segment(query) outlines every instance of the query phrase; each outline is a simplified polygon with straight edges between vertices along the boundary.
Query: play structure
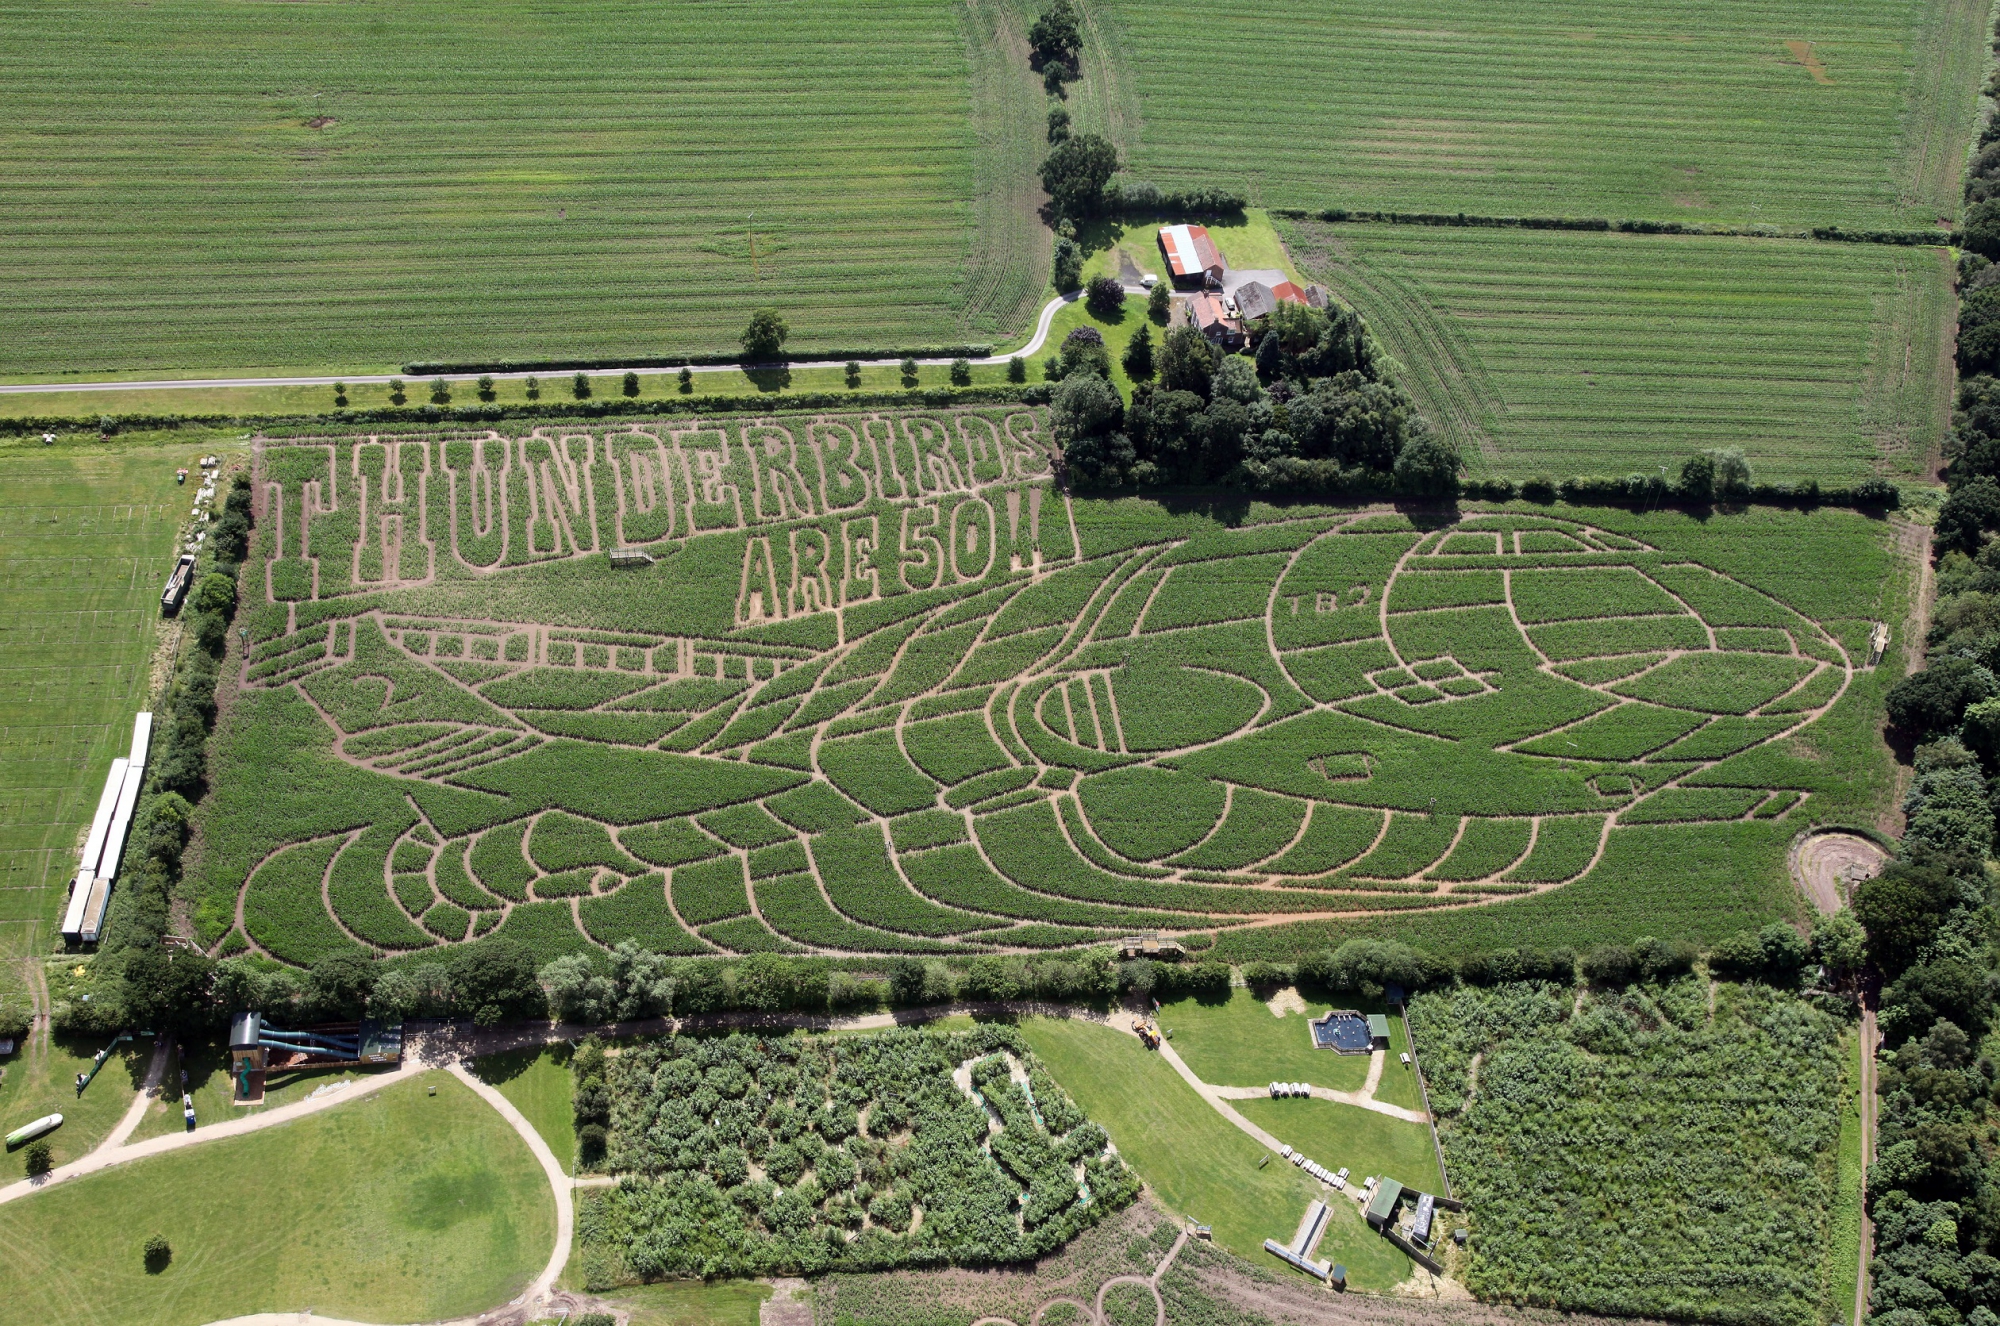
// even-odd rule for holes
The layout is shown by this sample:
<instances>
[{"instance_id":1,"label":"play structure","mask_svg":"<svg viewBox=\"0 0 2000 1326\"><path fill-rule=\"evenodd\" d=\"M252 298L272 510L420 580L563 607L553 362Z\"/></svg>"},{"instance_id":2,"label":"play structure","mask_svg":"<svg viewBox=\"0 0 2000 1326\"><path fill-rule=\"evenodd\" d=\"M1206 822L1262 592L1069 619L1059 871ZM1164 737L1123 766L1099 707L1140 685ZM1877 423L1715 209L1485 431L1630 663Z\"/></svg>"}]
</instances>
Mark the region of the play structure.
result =
<instances>
[{"instance_id":1,"label":"play structure","mask_svg":"<svg viewBox=\"0 0 2000 1326\"><path fill-rule=\"evenodd\" d=\"M1357 1011L1336 1009L1308 1023L1315 1048L1331 1049L1340 1054L1363 1054L1388 1047L1389 1033L1387 1018L1381 1014L1364 1015Z\"/></svg>"},{"instance_id":2,"label":"play structure","mask_svg":"<svg viewBox=\"0 0 2000 1326\"><path fill-rule=\"evenodd\" d=\"M267 1023L260 1012L240 1012L231 1021L229 1049L233 1104L252 1105L262 1103L266 1074L338 1067L397 1065L402 1057L402 1024L388 1025L365 1019L357 1023L325 1024L305 1030L286 1030Z\"/></svg>"}]
</instances>

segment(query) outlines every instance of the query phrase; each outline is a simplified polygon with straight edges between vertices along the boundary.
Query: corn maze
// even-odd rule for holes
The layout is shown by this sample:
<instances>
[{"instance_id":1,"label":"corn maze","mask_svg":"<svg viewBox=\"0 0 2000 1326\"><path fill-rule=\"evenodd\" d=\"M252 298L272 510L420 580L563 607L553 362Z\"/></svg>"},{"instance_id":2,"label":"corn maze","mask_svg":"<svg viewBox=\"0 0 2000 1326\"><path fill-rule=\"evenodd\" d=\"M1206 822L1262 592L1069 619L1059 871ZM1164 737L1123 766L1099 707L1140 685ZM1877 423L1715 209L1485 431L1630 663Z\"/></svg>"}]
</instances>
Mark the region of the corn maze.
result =
<instances>
[{"instance_id":1,"label":"corn maze","mask_svg":"<svg viewBox=\"0 0 2000 1326\"><path fill-rule=\"evenodd\" d=\"M1260 511L1234 528L1135 503L1072 500L1052 479L1045 418L1013 410L549 428L512 438L492 433L267 441L257 454L258 560L245 573L249 646L218 749L223 814L209 827L211 892L198 918L216 952L253 948L293 964L348 945L398 952L505 933L548 955L632 939L661 952L940 954L1061 949L1142 930L1208 933L1301 920L1498 906L1584 878L1622 829L1800 815L1817 792L1745 776L1742 754L1819 720L1867 662L1816 620L1697 559L1606 527L1541 515L1475 512L1428 530L1391 511Z\"/></svg>"}]
</instances>

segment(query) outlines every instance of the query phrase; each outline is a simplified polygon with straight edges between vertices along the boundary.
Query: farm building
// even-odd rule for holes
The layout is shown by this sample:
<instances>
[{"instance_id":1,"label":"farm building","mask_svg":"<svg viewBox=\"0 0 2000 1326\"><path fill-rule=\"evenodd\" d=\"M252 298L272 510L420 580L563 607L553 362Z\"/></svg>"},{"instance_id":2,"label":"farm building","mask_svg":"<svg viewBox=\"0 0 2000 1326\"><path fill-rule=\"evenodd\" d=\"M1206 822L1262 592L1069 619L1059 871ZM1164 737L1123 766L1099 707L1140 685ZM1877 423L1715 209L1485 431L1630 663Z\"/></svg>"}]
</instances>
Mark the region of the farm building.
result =
<instances>
[{"instance_id":1,"label":"farm building","mask_svg":"<svg viewBox=\"0 0 2000 1326\"><path fill-rule=\"evenodd\" d=\"M1393 1225L1397 1208L1404 1193L1403 1185L1398 1181L1384 1176L1380 1181L1365 1208L1366 1221L1373 1227L1379 1230Z\"/></svg>"},{"instance_id":2,"label":"farm building","mask_svg":"<svg viewBox=\"0 0 2000 1326\"><path fill-rule=\"evenodd\" d=\"M1117 942L1121 959L1149 958L1177 960L1185 955L1185 948L1178 940L1162 939L1158 934L1143 934L1123 937Z\"/></svg>"},{"instance_id":3,"label":"farm building","mask_svg":"<svg viewBox=\"0 0 2000 1326\"><path fill-rule=\"evenodd\" d=\"M1292 282L1285 281L1272 285L1253 280L1236 288L1233 295L1240 320L1246 324L1260 320L1274 312L1279 303L1309 304L1307 292Z\"/></svg>"},{"instance_id":4,"label":"farm building","mask_svg":"<svg viewBox=\"0 0 2000 1326\"><path fill-rule=\"evenodd\" d=\"M1198 287L1220 286L1227 267L1204 226L1183 224L1163 227L1158 232L1159 243L1175 284Z\"/></svg>"},{"instance_id":5,"label":"farm building","mask_svg":"<svg viewBox=\"0 0 2000 1326\"><path fill-rule=\"evenodd\" d=\"M1246 340L1241 323L1230 315L1221 298L1213 294L1204 293L1195 295L1189 303L1189 315L1193 323L1211 343L1229 352L1240 349Z\"/></svg>"}]
</instances>

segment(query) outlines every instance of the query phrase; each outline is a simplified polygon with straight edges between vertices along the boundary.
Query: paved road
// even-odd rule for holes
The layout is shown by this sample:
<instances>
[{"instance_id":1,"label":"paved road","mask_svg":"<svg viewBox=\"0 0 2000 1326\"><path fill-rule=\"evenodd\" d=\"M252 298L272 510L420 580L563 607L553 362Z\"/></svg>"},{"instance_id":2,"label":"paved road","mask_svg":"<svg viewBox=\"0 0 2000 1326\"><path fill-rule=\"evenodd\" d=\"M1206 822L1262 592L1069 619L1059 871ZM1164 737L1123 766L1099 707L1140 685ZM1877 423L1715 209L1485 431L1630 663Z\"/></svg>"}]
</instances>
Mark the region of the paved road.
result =
<instances>
[{"instance_id":1,"label":"paved road","mask_svg":"<svg viewBox=\"0 0 2000 1326\"><path fill-rule=\"evenodd\" d=\"M294 386L330 386L340 381L351 386L387 384L396 378L409 379L408 374L150 380L142 381L62 382L0 384L0 394L31 394L57 392L289 387ZM1063 307L1081 298L1081 292L1056 297L1041 309L1033 339L1012 354L971 359L972 364L995 365L1015 356L1026 359L1038 353L1045 345L1052 320ZM679 373L679 367L612 367L590 370L593 376L621 375L628 370L645 377ZM843 367L847 360L822 360L758 367L802 369ZM546 376L568 370L540 370L490 374L496 380L520 380L533 376ZM736 372L743 366L735 364L691 367L694 373ZM900 364L900 357L859 361L865 364ZM953 362L945 358L919 359L919 364L940 365ZM470 381L478 375L447 375L449 381ZM1142 287L1126 287L1128 295L1145 295L1150 293Z\"/></svg>"}]
</instances>

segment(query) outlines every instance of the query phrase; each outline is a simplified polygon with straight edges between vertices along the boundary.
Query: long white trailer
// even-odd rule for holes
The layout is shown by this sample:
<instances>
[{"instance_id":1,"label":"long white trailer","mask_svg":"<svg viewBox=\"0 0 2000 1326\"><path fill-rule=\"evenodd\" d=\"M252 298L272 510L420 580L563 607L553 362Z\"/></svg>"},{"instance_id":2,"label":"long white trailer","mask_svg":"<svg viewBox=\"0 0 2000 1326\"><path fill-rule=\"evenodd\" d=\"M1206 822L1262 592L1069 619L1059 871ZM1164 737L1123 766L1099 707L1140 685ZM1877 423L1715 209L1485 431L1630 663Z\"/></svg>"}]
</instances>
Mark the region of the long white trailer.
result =
<instances>
[{"instance_id":1,"label":"long white trailer","mask_svg":"<svg viewBox=\"0 0 2000 1326\"><path fill-rule=\"evenodd\" d=\"M95 942L101 934L111 892L115 885L148 761L153 714L141 711L135 718L129 756L113 760L72 889L62 929L65 938L85 943Z\"/></svg>"}]
</instances>

